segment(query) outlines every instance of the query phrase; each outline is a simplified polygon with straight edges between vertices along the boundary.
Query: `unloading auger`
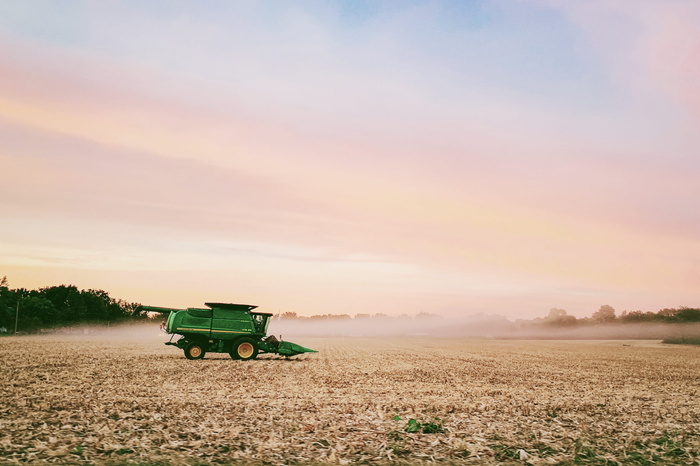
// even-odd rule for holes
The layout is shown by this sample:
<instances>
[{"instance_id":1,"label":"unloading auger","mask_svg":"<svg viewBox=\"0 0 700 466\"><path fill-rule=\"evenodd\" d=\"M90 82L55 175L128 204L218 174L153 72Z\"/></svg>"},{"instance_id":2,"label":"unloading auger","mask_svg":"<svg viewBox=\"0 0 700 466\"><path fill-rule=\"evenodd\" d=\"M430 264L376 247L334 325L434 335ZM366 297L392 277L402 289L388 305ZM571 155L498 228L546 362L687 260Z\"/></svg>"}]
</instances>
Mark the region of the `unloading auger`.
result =
<instances>
[{"instance_id":1,"label":"unloading auger","mask_svg":"<svg viewBox=\"0 0 700 466\"><path fill-rule=\"evenodd\" d=\"M176 309L148 306L142 306L135 312L156 312L168 315L165 330L174 336L164 344L175 346L183 350L187 359L202 359L207 352L228 353L232 359L243 360L255 359L258 354L269 353L290 357L305 353L315 353L315 351L293 343L279 340L274 335L266 336L269 323L272 313L251 312L258 306L250 305L226 303L205 303L207 309L201 308ZM176 342L171 341L176 334L182 336Z\"/></svg>"}]
</instances>

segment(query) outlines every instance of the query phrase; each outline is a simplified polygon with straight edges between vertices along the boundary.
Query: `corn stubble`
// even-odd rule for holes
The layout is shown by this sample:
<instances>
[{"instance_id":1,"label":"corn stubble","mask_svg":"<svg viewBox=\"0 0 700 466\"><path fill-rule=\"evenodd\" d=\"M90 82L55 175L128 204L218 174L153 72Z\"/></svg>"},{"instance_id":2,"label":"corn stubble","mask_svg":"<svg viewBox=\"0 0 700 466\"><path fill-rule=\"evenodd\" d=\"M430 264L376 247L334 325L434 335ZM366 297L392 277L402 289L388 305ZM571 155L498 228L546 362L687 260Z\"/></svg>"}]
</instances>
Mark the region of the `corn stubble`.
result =
<instances>
[{"instance_id":1,"label":"corn stubble","mask_svg":"<svg viewBox=\"0 0 700 466\"><path fill-rule=\"evenodd\" d=\"M669 463L700 464L700 348L668 346L653 342L541 342L412 338L372 339L359 338L311 339L301 342L321 351L298 359L261 358L255 361L234 361L217 354L194 362L158 341L124 342L79 338L0 338L2 402L0 406L0 462L207 464L239 462L243 464L354 463L519 463L542 464L571 463Z\"/></svg>"}]
</instances>

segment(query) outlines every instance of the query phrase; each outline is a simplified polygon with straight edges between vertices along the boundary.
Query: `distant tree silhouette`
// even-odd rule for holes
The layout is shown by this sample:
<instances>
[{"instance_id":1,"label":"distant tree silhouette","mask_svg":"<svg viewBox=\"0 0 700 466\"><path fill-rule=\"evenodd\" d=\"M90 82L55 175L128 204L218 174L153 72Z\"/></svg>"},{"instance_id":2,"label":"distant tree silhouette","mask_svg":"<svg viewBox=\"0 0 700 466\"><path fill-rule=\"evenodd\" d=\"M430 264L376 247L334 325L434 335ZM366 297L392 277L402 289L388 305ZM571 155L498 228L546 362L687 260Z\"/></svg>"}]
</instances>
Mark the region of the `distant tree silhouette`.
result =
<instances>
[{"instance_id":1,"label":"distant tree silhouette","mask_svg":"<svg viewBox=\"0 0 700 466\"><path fill-rule=\"evenodd\" d=\"M567 311L563 309L557 308L551 308L547 317L549 319L555 319L567 316Z\"/></svg>"},{"instance_id":2,"label":"distant tree silhouette","mask_svg":"<svg viewBox=\"0 0 700 466\"><path fill-rule=\"evenodd\" d=\"M568 315L567 311L563 309L556 308L552 308L547 316L544 320L548 325L557 326L571 326L576 324L577 320L574 316Z\"/></svg>"},{"instance_id":3,"label":"distant tree silhouette","mask_svg":"<svg viewBox=\"0 0 700 466\"><path fill-rule=\"evenodd\" d=\"M592 315L592 319L598 322L604 323L608 322L612 322L616 320L615 309L611 306L607 305L603 305Z\"/></svg>"},{"instance_id":4,"label":"distant tree silhouette","mask_svg":"<svg viewBox=\"0 0 700 466\"><path fill-rule=\"evenodd\" d=\"M658 319L658 317L655 313L651 312L644 312L640 310L632 311L631 312L623 311L618 319L622 322L629 323L648 322L652 322Z\"/></svg>"},{"instance_id":5,"label":"distant tree silhouette","mask_svg":"<svg viewBox=\"0 0 700 466\"><path fill-rule=\"evenodd\" d=\"M700 322L700 309L694 308L684 308L679 309L675 316L680 322Z\"/></svg>"},{"instance_id":6,"label":"distant tree silhouette","mask_svg":"<svg viewBox=\"0 0 700 466\"><path fill-rule=\"evenodd\" d=\"M658 311L656 315L666 320L670 320L670 321L674 320L678 312L678 309L672 308L665 308Z\"/></svg>"}]
</instances>

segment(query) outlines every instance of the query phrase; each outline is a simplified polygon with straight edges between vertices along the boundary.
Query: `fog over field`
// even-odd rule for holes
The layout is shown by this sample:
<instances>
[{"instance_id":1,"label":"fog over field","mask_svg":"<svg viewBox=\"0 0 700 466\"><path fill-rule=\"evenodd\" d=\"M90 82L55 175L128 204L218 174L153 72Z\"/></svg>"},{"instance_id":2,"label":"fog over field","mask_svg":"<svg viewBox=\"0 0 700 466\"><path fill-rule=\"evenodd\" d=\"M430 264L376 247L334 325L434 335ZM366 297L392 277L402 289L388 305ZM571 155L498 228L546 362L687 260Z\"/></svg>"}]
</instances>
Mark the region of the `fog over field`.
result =
<instances>
[{"instance_id":1,"label":"fog over field","mask_svg":"<svg viewBox=\"0 0 700 466\"><path fill-rule=\"evenodd\" d=\"M560 327L528 321L512 322L504 318L480 316L460 319L433 316L425 318L397 318L381 317L344 319L340 318L303 320L272 318L268 333L292 342L298 337L370 337L419 336L464 338L581 340L585 339L626 340L662 340L669 337L692 336L700 335L700 323L675 324L642 323L581 325L570 327ZM167 341L172 337L159 327L163 319L156 319L144 322L110 325L76 326L47 331L44 335L84 337L112 341ZM172 339L176 341L180 337L176 334Z\"/></svg>"},{"instance_id":2,"label":"fog over field","mask_svg":"<svg viewBox=\"0 0 700 466\"><path fill-rule=\"evenodd\" d=\"M478 316L464 319L432 318L380 319L344 319L317 321L273 320L269 329L270 333L286 336L301 335L324 336L416 336L490 338L538 339L650 339L660 340L671 336L700 335L700 323L677 325L647 323L583 325L571 327L560 327L529 322L512 322L503 318Z\"/></svg>"}]
</instances>

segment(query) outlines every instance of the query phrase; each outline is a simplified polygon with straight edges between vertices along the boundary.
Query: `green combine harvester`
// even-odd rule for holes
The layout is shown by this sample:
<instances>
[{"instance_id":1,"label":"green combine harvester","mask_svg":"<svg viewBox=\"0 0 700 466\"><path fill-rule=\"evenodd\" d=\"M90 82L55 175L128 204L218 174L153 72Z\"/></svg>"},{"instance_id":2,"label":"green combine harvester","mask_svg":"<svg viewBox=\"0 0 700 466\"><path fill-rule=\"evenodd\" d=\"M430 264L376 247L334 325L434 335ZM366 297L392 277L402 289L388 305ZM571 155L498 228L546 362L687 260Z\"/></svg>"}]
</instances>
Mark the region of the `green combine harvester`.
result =
<instances>
[{"instance_id":1,"label":"green combine harvester","mask_svg":"<svg viewBox=\"0 0 700 466\"><path fill-rule=\"evenodd\" d=\"M183 350L187 359L202 359L207 352L228 353L232 359L241 360L255 359L258 354L265 353L278 354L286 357L290 357L305 353L315 353L315 351L290 342L280 341L274 335L266 336L272 313L251 312L258 306L251 305L224 303L205 303L207 309L200 308L176 309L147 306L142 306L135 312L156 312L168 315L165 330L173 337L164 344L175 346ZM182 337L175 342L171 341L176 334Z\"/></svg>"}]
</instances>

